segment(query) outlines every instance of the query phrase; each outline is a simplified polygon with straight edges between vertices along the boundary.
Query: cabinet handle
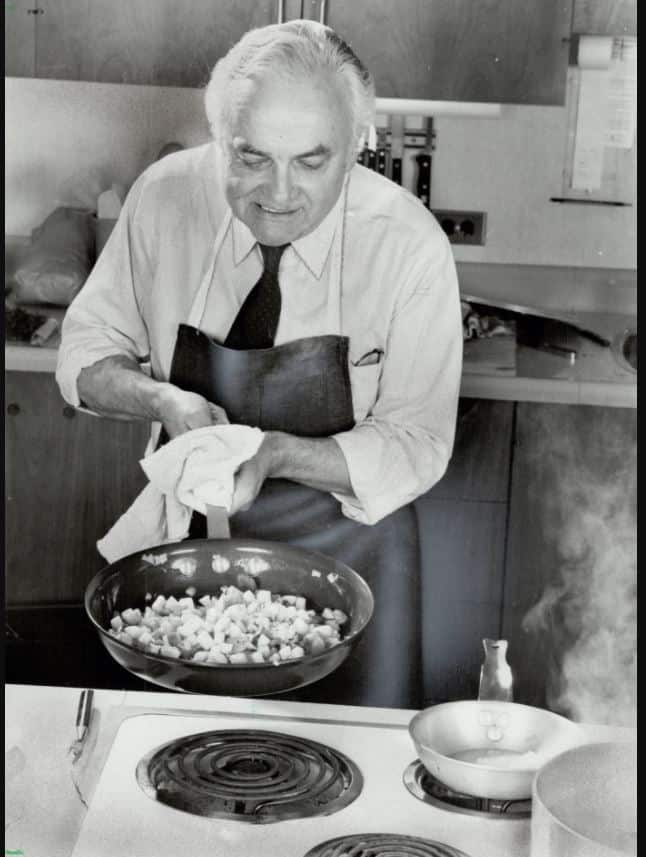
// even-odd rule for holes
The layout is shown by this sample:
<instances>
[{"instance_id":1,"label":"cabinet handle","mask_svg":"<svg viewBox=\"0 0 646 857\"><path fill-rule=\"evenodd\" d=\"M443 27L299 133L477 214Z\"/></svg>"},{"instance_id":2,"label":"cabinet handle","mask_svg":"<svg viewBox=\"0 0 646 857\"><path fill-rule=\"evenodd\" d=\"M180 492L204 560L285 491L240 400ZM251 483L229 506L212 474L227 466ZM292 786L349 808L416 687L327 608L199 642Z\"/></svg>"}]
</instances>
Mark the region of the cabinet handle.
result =
<instances>
[{"instance_id":1,"label":"cabinet handle","mask_svg":"<svg viewBox=\"0 0 646 857\"><path fill-rule=\"evenodd\" d=\"M277 23L280 24L284 22L284 0L278 0Z\"/></svg>"},{"instance_id":2,"label":"cabinet handle","mask_svg":"<svg viewBox=\"0 0 646 857\"><path fill-rule=\"evenodd\" d=\"M71 419L76 416L76 409L73 407L68 405L63 407L62 413L65 418Z\"/></svg>"},{"instance_id":3,"label":"cabinet handle","mask_svg":"<svg viewBox=\"0 0 646 857\"><path fill-rule=\"evenodd\" d=\"M7 413L10 415L16 415L20 413L20 406L16 403L9 403L7 407Z\"/></svg>"}]
</instances>

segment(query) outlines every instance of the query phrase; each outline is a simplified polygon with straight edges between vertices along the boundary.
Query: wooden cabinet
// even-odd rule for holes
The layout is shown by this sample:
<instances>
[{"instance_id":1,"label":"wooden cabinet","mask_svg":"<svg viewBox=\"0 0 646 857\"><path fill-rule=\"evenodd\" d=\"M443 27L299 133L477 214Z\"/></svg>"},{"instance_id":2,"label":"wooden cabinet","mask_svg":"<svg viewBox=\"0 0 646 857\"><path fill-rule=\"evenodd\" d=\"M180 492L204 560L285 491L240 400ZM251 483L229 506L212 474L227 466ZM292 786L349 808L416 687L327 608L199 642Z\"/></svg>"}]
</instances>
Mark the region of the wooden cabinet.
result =
<instances>
[{"instance_id":1,"label":"wooden cabinet","mask_svg":"<svg viewBox=\"0 0 646 857\"><path fill-rule=\"evenodd\" d=\"M630 646L623 652L619 641L632 634L636 601L636 465L637 443L636 410L630 409L518 403L510 498L502 635L509 640L509 660L516 678L516 701L559 709L559 694L563 690L564 658L578 653L589 656L587 665L582 658L581 692L585 692L590 676L602 676L593 691L598 696L603 694L602 682L612 687L614 671L623 669L620 657L631 655ZM596 658L590 657L598 640Z\"/></svg>"},{"instance_id":2,"label":"wooden cabinet","mask_svg":"<svg viewBox=\"0 0 646 857\"><path fill-rule=\"evenodd\" d=\"M35 76L41 78L68 79L165 86L201 87L207 84L212 66L247 30L275 22L277 8L275 0L108 0L40 0L31 4L43 11L35 18ZM5 68L8 75L26 76L18 63Z\"/></svg>"},{"instance_id":3,"label":"wooden cabinet","mask_svg":"<svg viewBox=\"0 0 646 857\"><path fill-rule=\"evenodd\" d=\"M479 671L483 656L482 638L499 636L501 626L509 470L514 404L507 402L461 399L454 452L446 474L434 488L415 502L419 520L422 557L423 675L425 704L476 696L478 688Z\"/></svg>"},{"instance_id":4,"label":"wooden cabinet","mask_svg":"<svg viewBox=\"0 0 646 857\"><path fill-rule=\"evenodd\" d=\"M5 374L5 497L6 507L5 592L8 605L43 603L81 602L86 585L95 572L105 564L94 544L132 501L147 482L137 461L142 457L149 428L146 423L105 420L75 411L64 403L52 375L47 373L10 372Z\"/></svg>"},{"instance_id":5,"label":"wooden cabinet","mask_svg":"<svg viewBox=\"0 0 646 857\"><path fill-rule=\"evenodd\" d=\"M469 0L400 0L395 4L386 0L360 0L351 3L329 0L327 22L347 40L375 77L378 96L422 99L564 105L572 0L499 0L484 2Z\"/></svg>"},{"instance_id":6,"label":"wooden cabinet","mask_svg":"<svg viewBox=\"0 0 646 857\"><path fill-rule=\"evenodd\" d=\"M543 104L564 104L572 0L492 0L476 3L471 0L398 0L397 5L383 0L327 0L326 21L350 43L375 76L378 96L428 99ZM277 21L278 0L54 0L40 0L30 5L18 0L5 18L11 50L7 56L6 75L190 87L204 86L214 64L247 30ZM320 5L311 1L304 4L285 2L285 17L319 17Z\"/></svg>"},{"instance_id":7,"label":"wooden cabinet","mask_svg":"<svg viewBox=\"0 0 646 857\"><path fill-rule=\"evenodd\" d=\"M4 3L5 45L5 76L34 77L36 73L35 60L35 47L36 29L34 9L36 5L32 0L13 0Z\"/></svg>"},{"instance_id":8,"label":"wooden cabinet","mask_svg":"<svg viewBox=\"0 0 646 857\"><path fill-rule=\"evenodd\" d=\"M572 27L573 33L615 36L630 35L635 36L637 32L637 0L574 0Z\"/></svg>"}]
</instances>

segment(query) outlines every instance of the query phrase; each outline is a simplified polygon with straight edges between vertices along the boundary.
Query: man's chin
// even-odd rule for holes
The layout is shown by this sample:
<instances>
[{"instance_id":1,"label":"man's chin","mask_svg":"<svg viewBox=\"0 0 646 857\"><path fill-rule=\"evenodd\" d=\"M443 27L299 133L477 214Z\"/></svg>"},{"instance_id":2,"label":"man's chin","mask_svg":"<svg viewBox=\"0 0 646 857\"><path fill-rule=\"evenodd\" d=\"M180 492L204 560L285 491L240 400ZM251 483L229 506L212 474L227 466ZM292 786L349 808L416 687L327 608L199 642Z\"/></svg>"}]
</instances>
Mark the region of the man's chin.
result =
<instances>
[{"instance_id":1,"label":"man's chin","mask_svg":"<svg viewBox=\"0 0 646 857\"><path fill-rule=\"evenodd\" d=\"M295 216L287 223L270 223L254 221L248 224L254 236L259 243L271 246L276 246L291 243L303 235L306 230L306 225L303 218L299 218Z\"/></svg>"}]
</instances>

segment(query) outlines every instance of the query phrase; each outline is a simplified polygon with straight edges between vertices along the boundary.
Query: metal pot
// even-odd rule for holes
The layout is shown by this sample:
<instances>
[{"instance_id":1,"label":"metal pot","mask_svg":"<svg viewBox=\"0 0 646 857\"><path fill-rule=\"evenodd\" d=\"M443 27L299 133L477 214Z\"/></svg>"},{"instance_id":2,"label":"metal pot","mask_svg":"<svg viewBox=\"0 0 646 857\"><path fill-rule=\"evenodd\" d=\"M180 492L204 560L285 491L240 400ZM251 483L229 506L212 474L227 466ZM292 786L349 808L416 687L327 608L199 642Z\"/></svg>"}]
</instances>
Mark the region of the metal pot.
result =
<instances>
[{"instance_id":1,"label":"metal pot","mask_svg":"<svg viewBox=\"0 0 646 857\"><path fill-rule=\"evenodd\" d=\"M167 688L190 692L248 697L272 694L303 687L328 675L344 661L358 641L372 615L374 602L370 589L364 580L348 566L322 554L287 545L259 540L225 540L204 539L164 545L130 555L103 569L90 581L85 594L85 608L104 645L115 660L135 675ZM130 607L144 607L146 596L184 597L188 586L196 588L196 599L205 594L216 595L222 585L246 586L248 563L253 556L262 559L268 567L252 574L257 586L278 593L304 596L315 609L327 607L343 610L350 618L341 641L320 653L282 662L278 666L261 664L202 664L147 653L120 642L106 632L114 614ZM225 572L214 572L212 565L214 554L227 559L231 568ZM189 576L184 569L171 567L179 558L195 560L195 568Z\"/></svg>"},{"instance_id":2,"label":"metal pot","mask_svg":"<svg viewBox=\"0 0 646 857\"><path fill-rule=\"evenodd\" d=\"M536 770L551 758L565 750L583 742L584 738L581 728L568 719L547 710L510 702L479 700L466 700L435 705L416 714L409 725L409 731L421 761L431 774L453 790L480 797L504 800L529 799Z\"/></svg>"},{"instance_id":3,"label":"metal pot","mask_svg":"<svg viewBox=\"0 0 646 857\"><path fill-rule=\"evenodd\" d=\"M624 857L637 854L637 782L636 745L632 743L607 742L580 746L565 752L552 759L537 775L532 790L531 857Z\"/></svg>"}]
</instances>

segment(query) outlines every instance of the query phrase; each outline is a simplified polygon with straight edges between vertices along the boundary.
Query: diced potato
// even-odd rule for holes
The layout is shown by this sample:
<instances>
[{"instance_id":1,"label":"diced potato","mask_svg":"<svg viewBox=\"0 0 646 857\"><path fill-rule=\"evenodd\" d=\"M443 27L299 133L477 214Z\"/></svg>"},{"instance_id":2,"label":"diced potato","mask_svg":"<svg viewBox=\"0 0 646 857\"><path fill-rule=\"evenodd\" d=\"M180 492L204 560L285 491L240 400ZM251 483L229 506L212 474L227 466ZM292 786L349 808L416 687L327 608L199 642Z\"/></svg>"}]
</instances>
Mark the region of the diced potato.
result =
<instances>
[{"instance_id":1,"label":"diced potato","mask_svg":"<svg viewBox=\"0 0 646 857\"><path fill-rule=\"evenodd\" d=\"M160 654L163 656L173 658L180 658L180 651L177 647L170 645L163 645L160 650Z\"/></svg>"},{"instance_id":2,"label":"diced potato","mask_svg":"<svg viewBox=\"0 0 646 857\"><path fill-rule=\"evenodd\" d=\"M254 581L252 587L222 586L219 595L204 594L197 603L193 599L196 593L195 587L187 587L187 597L178 599L159 595L153 599L149 592L143 614L140 608L129 608L112 617L108 633L122 642L148 652L205 664L238 663L279 664L288 660L322 652L340 639L340 626L349 620L343 611L327 607L320 612L306 608L306 598L293 595L275 595L265 589L258 590ZM241 571L240 580L246 575Z\"/></svg>"},{"instance_id":3,"label":"diced potato","mask_svg":"<svg viewBox=\"0 0 646 857\"><path fill-rule=\"evenodd\" d=\"M293 626L295 632L299 635L305 635L309 629L309 625L301 618L297 617L294 621Z\"/></svg>"},{"instance_id":4,"label":"diced potato","mask_svg":"<svg viewBox=\"0 0 646 857\"><path fill-rule=\"evenodd\" d=\"M197 634L197 641L201 648L208 651L212 647L213 643L213 637L208 633L204 629Z\"/></svg>"},{"instance_id":5,"label":"diced potato","mask_svg":"<svg viewBox=\"0 0 646 857\"><path fill-rule=\"evenodd\" d=\"M206 662L208 655L208 651L204 650L199 650L193 654L191 660L197 662Z\"/></svg>"},{"instance_id":6,"label":"diced potato","mask_svg":"<svg viewBox=\"0 0 646 857\"><path fill-rule=\"evenodd\" d=\"M142 626L136 625L127 625L124 629L129 638L133 639L138 639L144 630Z\"/></svg>"},{"instance_id":7,"label":"diced potato","mask_svg":"<svg viewBox=\"0 0 646 857\"><path fill-rule=\"evenodd\" d=\"M141 611L138 608L132 609L129 608L121 612L121 617L126 624L127 625L137 625L141 623L142 617Z\"/></svg>"},{"instance_id":8,"label":"diced potato","mask_svg":"<svg viewBox=\"0 0 646 857\"><path fill-rule=\"evenodd\" d=\"M158 595L151 605L152 610L156 613L163 613L166 609L166 600L164 596Z\"/></svg>"}]
</instances>

